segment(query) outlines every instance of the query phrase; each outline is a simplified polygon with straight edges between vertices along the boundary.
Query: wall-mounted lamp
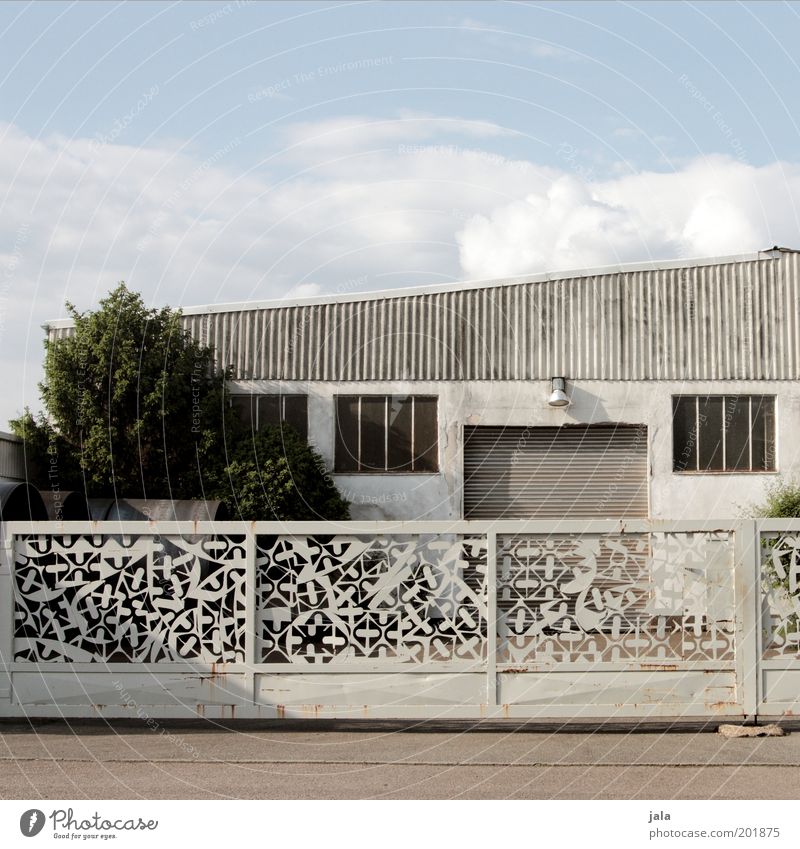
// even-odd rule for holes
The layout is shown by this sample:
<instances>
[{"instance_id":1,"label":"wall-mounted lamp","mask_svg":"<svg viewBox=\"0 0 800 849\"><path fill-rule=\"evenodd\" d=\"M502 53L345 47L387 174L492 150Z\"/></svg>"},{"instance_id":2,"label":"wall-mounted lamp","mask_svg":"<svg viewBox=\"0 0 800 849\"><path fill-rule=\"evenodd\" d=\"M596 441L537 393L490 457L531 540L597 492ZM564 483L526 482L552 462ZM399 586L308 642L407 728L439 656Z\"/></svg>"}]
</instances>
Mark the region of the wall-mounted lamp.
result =
<instances>
[{"instance_id":1,"label":"wall-mounted lamp","mask_svg":"<svg viewBox=\"0 0 800 849\"><path fill-rule=\"evenodd\" d=\"M564 407L570 404L570 400L566 393L566 379L562 377L552 377L551 384L552 391L548 399L548 404L553 407Z\"/></svg>"}]
</instances>

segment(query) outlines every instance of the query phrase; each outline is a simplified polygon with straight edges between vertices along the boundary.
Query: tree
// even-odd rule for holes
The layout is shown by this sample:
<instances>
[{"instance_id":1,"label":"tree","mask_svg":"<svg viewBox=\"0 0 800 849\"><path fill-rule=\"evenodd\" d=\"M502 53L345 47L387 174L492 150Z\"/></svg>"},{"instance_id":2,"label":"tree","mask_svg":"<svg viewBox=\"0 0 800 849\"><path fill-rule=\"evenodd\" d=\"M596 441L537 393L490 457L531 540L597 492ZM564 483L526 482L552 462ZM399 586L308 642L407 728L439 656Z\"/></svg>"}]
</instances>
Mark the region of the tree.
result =
<instances>
[{"instance_id":1,"label":"tree","mask_svg":"<svg viewBox=\"0 0 800 849\"><path fill-rule=\"evenodd\" d=\"M11 429L24 443L26 464L31 482L43 489L82 490L84 486L83 476L79 459L71 446L41 413L35 418L27 408L21 417L10 422Z\"/></svg>"},{"instance_id":2,"label":"tree","mask_svg":"<svg viewBox=\"0 0 800 849\"><path fill-rule=\"evenodd\" d=\"M24 439L37 469L47 464L41 456L41 445L55 434L62 448L77 458L89 496L110 495L131 498L186 498L202 496L205 475L224 465L224 439L230 415L226 409L224 375L214 372L213 351L195 340L181 327L179 310L146 308L141 297L121 283L101 302L98 311L81 313L67 303L75 327L72 336L46 341L45 380L39 385L48 420L34 418L28 413L10 425Z\"/></svg>"},{"instance_id":3,"label":"tree","mask_svg":"<svg viewBox=\"0 0 800 849\"><path fill-rule=\"evenodd\" d=\"M285 425L279 426L268 426L255 433L249 432L240 435L235 441L223 479L214 493L227 503L232 514L240 519L299 520L343 520L349 518L349 505L341 496L337 488L325 469L323 460L292 427Z\"/></svg>"},{"instance_id":4,"label":"tree","mask_svg":"<svg viewBox=\"0 0 800 849\"><path fill-rule=\"evenodd\" d=\"M66 304L75 326L72 335L46 342L45 379L39 386L47 414L34 417L28 410L10 425L24 441L33 482L41 488L83 489L89 497L180 499L222 499L235 517L248 520L347 519L349 509L324 467L322 459L290 426L270 427L254 434L232 412L226 387L227 374L215 370L213 349L203 345L182 329L180 310L146 308L140 295L120 283L93 312L80 312Z\"/></svg>"}]
</instances>

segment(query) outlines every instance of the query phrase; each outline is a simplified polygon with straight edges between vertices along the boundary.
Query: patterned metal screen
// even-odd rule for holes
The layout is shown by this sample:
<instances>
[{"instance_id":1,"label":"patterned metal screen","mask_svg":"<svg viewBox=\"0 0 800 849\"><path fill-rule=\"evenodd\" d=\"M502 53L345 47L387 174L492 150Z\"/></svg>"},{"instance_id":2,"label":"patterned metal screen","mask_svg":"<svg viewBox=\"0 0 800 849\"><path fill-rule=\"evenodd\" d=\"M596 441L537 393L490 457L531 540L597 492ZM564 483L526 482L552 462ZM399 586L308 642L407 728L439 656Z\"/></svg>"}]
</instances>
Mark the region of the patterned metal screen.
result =
<instances>
[{"instance_id":1,"label":"patterned metal screen","mask_svg":"<svg viewBox=\"0 0 800 849\"><path fill-rule=\"evenodd\" d=\"M258 537L257 572L259 659L264 662L318 664L353 659L374 659L404 663L421 663L430 661L481 660L486 657L486 566L487 544L485 537L465 538L454 535L430 536L262 536Z\"/></svg>"},{"instance_id":2,"label":"patterned metal screen","mask_svg":"<svg viewBox=\"0 0 800 849\"><path fill-rule=\"evenodd\" d=\"M157 706L163 715L270 716L440 716L443 704L465 717L674 716L796 716L800 701L800 520L738 520L720 528L714 523L623 522L364 523L281 525L274 523L74 523L82 532L65 533L63 523L11 524L10 545L0 559L0 581L14 600L0 614L6 682L0 692L2 715L131 715L137 704Z\"/></svg>"},{"instance_id":3,"label":"patterned metal screen","mask_svg":"<svg viewBox=\"0 0 800 849\"><path fill-rule=\"evenodd\" d=\"M192 541L181 537L32 535L17 538L15 572L15 660L81 662L240 661L244 659L245 597L245 563L244 536L206 536Z\"/></svg>"},{"instance_id":4,"label":"patterned metal screen","mask_svg":"<svg viewBox=\"0 0 800 849\"><path fill-rule=\"evenodd\" d=\"M763 654L765 658L794 656L800 659L800 534L762 534L761 540L762 562L762 587L765 610L764 615Z\"/></svg>"},{"instance_id":5,"label":"patterned metal screen","mask_svg":"<svg viewBox=\"0 0 800 849\"><path fill-rule=\"evenodd\" d=\"M497 663L647 660L726 660L733 657L734 608L732 538L726 533L503 535L497 539ZM254 607L256 662L307 665L370 660L402 664L462 661L484 664L488 653L488 537L441 533L384 535L260 535L256 537ZM244 536L220 535L201 537L31 535L16 540L15 660L22 661L145 662L174 661L235 662L244 660L247 556ZM791 594L776 589L769 597L774 621L771 646L797 652L797 542L785 537L771 547L771 576L789 576Z\"/></svg>"},{"instance_id":6,"label":"patterned metal screen","mask_svg":"<svg viewBox=\"0 0 800 849\"><path fill-rule=\"evenodd\" d=\"M633 660L658 662L684 660L731 660L734 650L733 542L727 534L654 534L603 535L517 536L500 538L498 573L498 662L516 664L534 661L566 662L580 660L595 662Z\"/></svg>"}]
</instances>

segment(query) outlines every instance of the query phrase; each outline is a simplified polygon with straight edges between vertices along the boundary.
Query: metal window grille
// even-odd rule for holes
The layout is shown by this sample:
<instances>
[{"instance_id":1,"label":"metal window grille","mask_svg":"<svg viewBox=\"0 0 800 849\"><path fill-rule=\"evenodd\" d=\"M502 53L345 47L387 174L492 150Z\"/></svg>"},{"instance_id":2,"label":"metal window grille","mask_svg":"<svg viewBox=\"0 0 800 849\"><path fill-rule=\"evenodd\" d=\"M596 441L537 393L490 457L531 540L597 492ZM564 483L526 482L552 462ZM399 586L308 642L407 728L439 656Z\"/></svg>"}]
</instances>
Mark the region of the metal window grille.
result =
<instances>
[{"instance_id":1,"label":"metal window grille","mask_svg":"<svg viewBox=\"0 0 800 849\"><path fill-rule=\"evenodd\" d=\"M775 396L743 395L673 396L673 471L678 472L729 472L734 473L775 471Z\"/></svg>"},{"instance_id":2,"label":"metal window grille","mask_svg":"<svg viewBox=\"0 0 800 849\"><path fill-rule=\"evenodd\" d=\"M336 397L335 469L339 472L438 472L438 420L436 396L407 396L375 395L343 396Z\"/></svg>"}]
</instances>

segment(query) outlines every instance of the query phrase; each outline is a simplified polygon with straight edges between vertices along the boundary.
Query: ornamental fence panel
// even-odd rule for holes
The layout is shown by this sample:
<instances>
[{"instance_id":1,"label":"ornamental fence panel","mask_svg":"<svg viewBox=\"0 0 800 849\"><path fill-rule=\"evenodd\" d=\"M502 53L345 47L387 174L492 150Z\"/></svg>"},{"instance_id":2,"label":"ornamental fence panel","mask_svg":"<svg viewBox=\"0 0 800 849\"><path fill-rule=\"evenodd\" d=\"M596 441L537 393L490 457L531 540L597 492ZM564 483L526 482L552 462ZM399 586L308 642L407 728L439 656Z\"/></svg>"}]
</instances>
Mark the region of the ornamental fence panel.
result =
<instances>
[{"instance_id":1,"label":"ornamental fence panel","mask_svg":"<svg viewBox=\"0 0 800 849\"><path fill-rule=\"evenodd\" d=\"M549 521L274 523L213 522L11 523L5 527L0 561L0 716L282 718L303 717L591 719L690 718L793 716L800 708L800 521Z\"/></svg>"}]
</instances>

